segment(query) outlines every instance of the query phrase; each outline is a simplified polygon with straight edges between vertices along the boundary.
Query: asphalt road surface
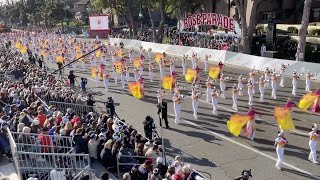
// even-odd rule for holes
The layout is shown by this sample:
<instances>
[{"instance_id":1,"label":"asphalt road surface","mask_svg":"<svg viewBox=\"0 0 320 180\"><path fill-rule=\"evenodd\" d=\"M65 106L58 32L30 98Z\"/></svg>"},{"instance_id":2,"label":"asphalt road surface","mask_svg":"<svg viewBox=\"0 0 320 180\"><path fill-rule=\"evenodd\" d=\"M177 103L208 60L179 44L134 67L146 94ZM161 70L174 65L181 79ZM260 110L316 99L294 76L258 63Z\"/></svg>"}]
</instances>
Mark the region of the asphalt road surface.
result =
<instances>
[{"instance_id":1,"label":"asphalt road surface","mask_svg":"<svg viewBox=\"0 0 320 180\"><path fill-rule=\"evenodd\" d=\"M189 163L194 169L211 174L212 179L232 179L240 175L242 169L252 169L253 179L265 180L270 179L292 180L293 179L320 179L320 166L312 163L308 161L309 147L308 142L309 140L308 135L314 122L320 124L320 118L319 114L308 112L304 112L294 107L293 116L296 130L285 132L285 136L290 144L285 147L285 163L282 171L276 170L275 165L277 158L274 145L274 139L277 137L278 127L273 116L273 110L275 106L284 104L290 96L296 104L304 93L305 83L303 79L298 81L298 92L296 97L291 95L291 78L286 78L285 88L279 87L277 93L278 99L275 100L270 97L271 89L266 90L265 98L266 102L259 102L259 93L254 94L254 108L263 115L256 120L256 139L252 141L245 138L242 133L239 137L235 137L229 133L226 123L230 116L235 113L232 109L231 87L241 73L248 78L248 70L236 67L224 66L224 72L225 76L232 77L233 81L227 83L226 95L226 99L219 98L218 115L212 115L212 105L205 102L205 96L202 96L199 104L198 119L194 120L191 102L191 98L187 97L181 106L182 110L181 115L183 123L179 125L174 124L172 96L172 92L166 92L165 98L168 103L168 109L170 129L163 129L163 136L167 154L171 158L177 155L182 155L184 163ZM128 88L122 89L118 79L118 84L114 84L112 77L108 93L104 88L102 80L97 88L94 79L90 77L90 63L86 63L86 71L82 72L81 63L77 63L77 69L74 74L79 77L87 77L89 80L88 85L89 91L93 92L96 100L101 102L97 104L103 107L102 102L106 101L107 97L111 96L121 105L116 108L118 115L128 123L133 125L139 132L143 133L143 127L142 122L148 114L154 118L158 127L157 132L161 134L156 106L157 100L156 96L157 92L162 87L159 81L160 73L155 73L155 81L151 83L148 76L147 65L144 70L145 86L145 94L144 98L140 100L133 97L129 93ZM191 95L191 84L186 83L182 74L181 60L176 63L176 71L178 75L177 81L185 88L181 93L189 96ZM239 96L238 101L238 108L239 112L248 112L248 97L246 88L243 96ZM311 89L320 88L319 82L312 82ZM205 82L208 74L202 71L201 80ZM57 69L56 64L48 63L49 68ZM169 67L166 67L165 74L170 74ZM134 52L134 57L139 57L138 52ZM204 68L203 63L199 63L200 68ZM131 71L131 81L135 80ZM108 63L111 64L111 58L108 56ZM205 93L205 86L200 90ZM216 87L219 88L219 83L215 82ZM192 66L189 60L188 67Z\"/></svg>"}]
</instances>

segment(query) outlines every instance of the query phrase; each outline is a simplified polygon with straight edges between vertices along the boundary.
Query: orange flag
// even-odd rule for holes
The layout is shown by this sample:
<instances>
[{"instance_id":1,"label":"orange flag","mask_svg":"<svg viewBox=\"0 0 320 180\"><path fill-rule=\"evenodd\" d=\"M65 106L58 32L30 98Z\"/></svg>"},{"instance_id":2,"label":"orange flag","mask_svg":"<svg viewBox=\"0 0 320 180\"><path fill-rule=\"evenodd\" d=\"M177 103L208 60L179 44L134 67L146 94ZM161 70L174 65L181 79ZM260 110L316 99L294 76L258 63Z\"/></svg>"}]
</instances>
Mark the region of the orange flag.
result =
<instances>
[{"instance_id":1,"label":"orange flag","mask_svg":"<svg viewBox=\"0 0 320 180\"><path fill-rule=\"evenodd\" d=\"M319 96L320 98L320 96L314 93L310 93L312 92L305 94L301 99L299 103L298 107L306 111L314 102Z\"/></svg>"},{"instance_id":2,"label":"orange flag","mask_svg":"<svg viewBox=\"0 0 320 180\"><path fill-rule=\"evenodd\" d=\"M133 60L133 64L135 68L138 68L140 65L140 60L141 62L140 58L136 58Z\"/></svg>"},{"instance_id":3,"label":"orange flag","mask_svg":"<svg viewBox=\"0 0 320 180\"><path fill-rule=\"evenodd\" d=\"M240 136L238 135L240 134L242 130L244 125L250 120L250 116L247 115L235 114L230 117L229 121L227 121L227 126L230 132L231 133L236 136Z\"/></svg>"},{"instance_id":4,"label":"orange flag","mask_svg":"<svg viewBox=\"0 0 320 180\"><path fill-rule=\"evenodd\" d=\"M278 123L280 129L285 130L294 130L295 128L291 114L291 112L290 108L282 107L275 107L274 111L274 115L277 123Z\"/></svg>"},{"instance_id":5,"label":"orange flag","mask_svg":"<svg viewBox=\"0 0 320 180\"><path fill-rule=\"evenodd\" d=\"M64 59L61 55L57 55L55 58L57 62L62 62L60 63L64 64Z\"/></svg>"},{"instance_id":6,"label":"orange flag","mask_svg":"<svg viewBox=\"0 0 320 180\"><path fill-rule=\"evenodd\" d=\"M210 77L213 79L217 79L219 75L221 69L217 66L211 66L208 73L209 74L209 78Z\"/></svg>"},{"instance_id":7,"label":"orange flag","mask_svg":"<svg viewBox=\"0 0 320 180\"><path fill-rule=\"evenodd\" d=\"M193 82L193 80L195 77L197 73L196 70L188 68L186 72L185 78L186 82L191 83Z\"/></svg>"},{"instance_id":8,"label":"orange flag","mask_svg":"<svg viewBox=\"0 0 320 180\"><path fill-rule=\"evenodd\" d=\"M133 82L128 85L129 90L133 96L134 97L139 99L143 97L143 94L141 92L141 83L139 82Z\"/></svg>"},{"instance_id":9,"label":"orange flag","mask_svg":"<svg viewBox=\"0 0 320 180\"><path fill-rule=\"evenodd\" d=\"M116 54L118 57L122 57L123 55L123 54L121 50L118 50L117 49Z\"/></svg>"},{"instance_id":10,"label":"orange flag","mask_svg":"<svg viewBox=\"0 0 320 180\"><path fill-rule=\"evenodd\" d=\"M119 62L114 63L116 67L116 71L119 75L121 71L122 67L123 69L123 64L120 60Z\"/></svg>"},{"instance_id":11,"label":"orange flag","mask_svg":"<svg viewBox=\"0 0 320 180\"><path fill-rule=\"evenodd\" d=\"M100 58L101 56L101 50L100 49L96 51L95 52L96 58Z\"/></svg>"},{"instance_id":12,"label":"orange flag","mask_svg":"<svg viewBox=\"0 0 320 180\"><path fill-rule=\"evenodd\" d=\"M158 64L161 58L162 60L164 57L162 53L157 53L155 56L155 60Z\"/></svg>"},{"instance_id":13,"label":"orange flag","mask_svg":"<svg viewBox=\"0 0 320 180\"><path fill-rule=\"evenodd\" d=\"M23 44L20 49L21 53L23 53L23 54L27 52L27 48L25 44Z\"/></svg>"},{"instance_id":14,"label":"orange flag","mask_svg":"<svg viewBox=\"0 0 320 180\"><path fill-rule=\"evenodd\" d=\"M95 66L91 67L91 75L94 79L96 76L96 70L100 70L99 71L98 75L100 80L104 79L103 78L103 74L102 76L101 70L99 66Z\"/></svg>"},{"instance_id":15,"label":"orange flag","mask_svg":"<svg viewBox=\"0 0 320 180\"><path fill-rule=\"evenodd\" d=\"M172 90L173 88L174 79L173 76L164 76L162 79L162 85L164 89L168 90Z\"/></svg>"}]
</instances>

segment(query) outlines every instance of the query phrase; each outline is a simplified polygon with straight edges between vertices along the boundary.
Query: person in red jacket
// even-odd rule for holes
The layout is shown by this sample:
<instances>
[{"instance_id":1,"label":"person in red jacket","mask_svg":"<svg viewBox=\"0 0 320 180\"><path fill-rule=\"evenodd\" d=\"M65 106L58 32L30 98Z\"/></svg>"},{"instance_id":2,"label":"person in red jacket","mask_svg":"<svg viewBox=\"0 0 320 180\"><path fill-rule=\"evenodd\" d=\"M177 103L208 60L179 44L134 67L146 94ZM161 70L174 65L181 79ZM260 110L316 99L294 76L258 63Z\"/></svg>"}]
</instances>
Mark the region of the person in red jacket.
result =
<instances>
[{"instance_id":1,"label":"person in red jacket","mask_svg":"<svg viewBox=\"0 0 320 180\"><path fill-rule=\"evenodd\" d=\"M52 144L52 142L50 136L48 136L48 131L49 131L47 127L44 127L38 137L39 140L41 145L42 145L41 150L42 153L48 153L50 152L50 148Z\"/></svg>"}]
</instances>

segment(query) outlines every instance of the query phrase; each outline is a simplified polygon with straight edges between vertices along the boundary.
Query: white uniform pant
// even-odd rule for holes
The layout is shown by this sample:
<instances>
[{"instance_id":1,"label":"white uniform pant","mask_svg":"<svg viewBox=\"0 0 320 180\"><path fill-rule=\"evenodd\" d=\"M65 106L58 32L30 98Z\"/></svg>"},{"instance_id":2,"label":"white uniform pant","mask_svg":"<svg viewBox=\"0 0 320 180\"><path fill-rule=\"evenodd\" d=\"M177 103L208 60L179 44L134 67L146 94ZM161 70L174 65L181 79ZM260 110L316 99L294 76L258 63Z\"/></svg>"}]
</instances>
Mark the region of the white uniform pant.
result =
<instances>
[{"instance_id":1,"label":"white uniform pant","mask_svg":"<svg viewBox=\"0 0 320 180\"><path fill-rule=\"evenodd\" d=\"M313 161L313 162L317 162L317 152L316 154L317 148L317 141L313 140L309 140L310 153L309 154L309 159Z\"/></svg>"},{"instance_id":2,"label":"white uniform pant","mask_svg":"<svg viewBox=\"0 0 320 180\"><path fill-rule=\"evenodd\" d=\"M140 74L143 75L143 67L140 67L139 70Z\"/></svg>"},{"instance_id":3,"label":"white uniform pant","mask_svg":"<svg viewBox=\"0 0 320 180\"><path fill-rule=\"evenodd\" d=\"M297 81L298 80L294 79L292 81L292 94L295 95L296 95L297 85Z\"/></svg>"},{"instance_id":4,"label":"white uniform pant","mask_svg":"<svg viewBox=\"0 0 320 180\"><path fill-rule=\"evenodd\" d=\"M153 72L151 71L149 71L149 74L150 82L153 82Z\"/></svg>"},{"instance_id":5,"label":"white uniform pant","mask_svg":"<svg viewBox=\"0 0 320 180\"><path fill-rule=\"evenodd\" d=\"M138 73L134 73L134 77L136 82L138 82L139 78L139 77Z\"/></svg>"},{"instance_id":6,"label":"white uniform pant","mask_svg":"<svg viewBox=\"0 0 320 180\"><path fill-rule=\"evenodd\" d=\"M309 79L306 79L306 84L305 91L309 92L311 88L310 81Z\"/></svg>"},{"instance_id":7,"label":"white uniform pant","mask_svg":"<svg viewBox=\"0 0 320 180\"><path fill-rule=\"evenodd\" d=\"M191 62L192 62L192 68L195 69L196 67L196 63L193 59Z\"/></svg>"},{"instance_id":8,"label":"white uniform pant","mask_svg":"<svg viewBox=\"0 0 320 180\"><path fill-rule=\"evenodd\" d=\"M113 75L115 83L116 84L117 84L118 76L117 78L117 74L114 70Z\"/></svg>"},{"instance_id":9,"label":"white uniform pant","mask_svg":"<svg viewBox=\"0 0 320 180\"><path fill-rule=\"evenodd\" d=\"M278 97L276 95L277 85L273 80L271 83L272 90L271 95L272 98L276 99Z\"/></svg>"},{"instance_id":10,"label":"white uniform pant","mask_svg":"<svg viewBox=\"0 0 320 180\"><path fill-rule=\"evenodd\" d=\"M81 61L82 65L82 70L84 73L85 69L85 64L84 60Z\"/></svg>"},{"instance_id":11,"label":"white uniform pant","mask_svg":"<svg viewBox=\"0 0 320 180\"><path fill-rule=\"evenodd\" d=\"M206 100L209 104L211 97L212 89L207 89L206 92Z\"/></svg>"},{"instance_id":12,"label":"white uniform pant","mask_svg":"<svg viewBox=\"0 0 320 180\"><path fill-rule=\"evenodd\" d=\"M221 83L220 84L221 95L220 96L225 99L225 94L224 96L225 88L225 84Z\"/></svg>"},{"instance_id":13,"label":"white uniform pant","mask_svg":"<svg viewBox=\"0 0 320 180\"><path fill-rule=\"evenodd\" d=\"M232 97L233 101L233 107L231 107L235 110L237 110L237 95L233 95Z\"/></svg>"},{"instance_id":14,"label":"white uniform pant","mask_svg":"<svg viewBox=\"0 0 320 180\"><path fill-rule=\"evenodd\" d=\"M114 63L115 61L115 56L112 56L111 58Z\"/></svg>"},{"instance_id":15,"label":"white uniform pant","mask_svg":"<svg viewBox=\"0 0 320 180\"><path fill-rule=\"evenodd\" d=\"M276 151L278 158L277 159L276 166L277 168L281 168L282 164L282 163L284 160L284 148L282 147L278 147L277 146Z\"/></svg>"},{"instance_id":16,"label":"white uniform pant","mask_svg":"<svg viewBox=\"0 0 320 180\"><path fill-rule=\"evenodd\" d=\"M238 83L239 95L242 95L243 93L243 83L241 82Z\"/></svg>"},{"instance_id":17,"label":"white uniform pant","mask_svg":"<svg viewBox=\"0 0 320 180\"><path fill-rule=\"evenodd\" d=\"M180 119L181 109L180 104L174 104L175 119L175 123L178 124L180 123Z\"/></svg>"},{"instance_id":18,"label":"white uniform pant","mask_svg":"<svg viewBox=\"0 0 320 180\"><path fill-rule=\"evenodd\" d=\"M163 68L160 68L160 79L164 78L163 77Z\"/></svg>"},{"instance_id":19,"label":"white uniform pant","mask_svg":"<svg viewBox=\"0 0 320 180\"><path fill-rule=\"evenodd\" d=\"M183 75L187 74L186 73L186 64L184 63L182 63Z\"/></svg>"},{"instance_id":20,"label":"white uniform pant","mask_svg":"<svg viewBox=\"0 0 320 180\"><path fill-rule=\"evenodd\" d=\"M122 75L121 73L121 81L122 87L124 90L125 86L125 75Z\"/></svg>"},{"instance_id":21,"label":"white uniform pant","mask_svg":"<svg viewBox=\"0 0 320 180\"><path fill-rule=\"evenodd\" d=\"M217 113L218 106L217 108L218 105L218 101L217 98L212 98L212 103L213 109L212 113L214 114L218 114Z\"/></svg>"},{"instance_id":22,"label":"white uniform pant","mask_svg":"<svg viewBox=\"0 0 320 180\"><path fill-rule=\"evenodd\" d=\"M129 62L132 63L132 58L130 54L129 55Z\"/></svg>"},{"instance_id":23,"label":"white uniform pant","mask_svg":"<svg viewBox=\"0 0 320 180\"><path fill-rule=\"evenodd\" d=\"M249 120L247 123L246 127L247 131L247 138L252 139L250 140L254 140L256 134L255 131L254 126L255 120Z\"/></svg>"},{"instance_id":24,"label":"white uniform pant","mask_svg":"<svg viewBox=\"0 0 320 180\"><path fill-rule=\"evenodd\" d=\"M263 86L262 88L260 85L259 89L260 93L260 101L264 101L264 94L265 90Z\"/></svg>"},{"instance_id":25,"label":"white uniform pant","mask_svg":"<svg viewBox=\"0 0 320 180\"><path fill-rule=\"evenodd\" d=\"M95 80L96 85L98 88L99 84L99 75L96 75Z\"/></svg>"},{"instance_id":26,"label":"white uniform pant","mask_svg":"<svg viewBox=\"0 0 320 180\"><path fill-rule=\"evenodd\" d=\"M105 79L104 77L104 81L103 79L104 83L105 89L108 90L109 84L109 79Z\"/></svg>"},{"instance_id":27,"label":"white uniform pant","mask_svg":"<svg viewBox=\"0 0 320 180\"><path fill-rule=\"evenodd\" d=\"M197 112L199 104L199 102L198 101L193 99L192 101L193 113L194 118L197 119Z\"/></svg>"},{"instance_id":28,"label":"white uniform pant","mask_svg":"<svg viewBox=\"0 0 320 180\"><path fill-rule=\"evenodd\" d=\"M265 88L269 88L270 84L270 77L268 76L266 76L265 81Z\"/></svg>"},{"instance_id":29,"label":"white uniform pant","mask_svg":"<svg viewBox=\"0 0 320 180\"><path fill-rule=\"evenodd\" d=\"M248 94L249 100L248 104L251 105L252 105L253 98L253 94L252 90L248 90Z\"/></svg>"},{"instance_id":30,"label":"white uniform pant","mask_svg":"<svg viewBox=\"0 0 320 180\"><path fill-rule=\"evenodd\" d=\"M205 65L204 70L206 73L208 70L208 62L206 61L204 61L204 67Z\"/></svg>"},{"instance_id":31,"label":"white uniform pant","mask_svg":"<svg viewBox=\"0 0 320 180\"><path fill-rule=\"evenodd\" d=\"M255 78L250 78L250 80L252 84L252 91L255 95Z\"/></svg>"},{"instance_id":32,"label":"white uniform pant","mask_svg":"<svg viewBox=\"0 0 320 180\"><path fill-rule=\"evenodd\" d=\"M171 75L174 70L175 72L175 66L170 66L170 73Z\"/></svg>"},{"instance_id":33,"label":"white uniform pant","mask_svg":"<svg viewBox=\"0 0 320 180\"><path fill-rule=\"evenodd\" d=\"M284 87L285 77L282 73L280 80L280 87Z\"/></svg>"},{"instance_id":34,"label":"white uniform pant","mask_svg":"<svg viewBox=\"0 0 320 180\"><path fill-rule=\"evenodd\" d=\"M130 80L130 76L129 72L126 72L126 81L129 82Z\"/></svg>"}]
</instances>

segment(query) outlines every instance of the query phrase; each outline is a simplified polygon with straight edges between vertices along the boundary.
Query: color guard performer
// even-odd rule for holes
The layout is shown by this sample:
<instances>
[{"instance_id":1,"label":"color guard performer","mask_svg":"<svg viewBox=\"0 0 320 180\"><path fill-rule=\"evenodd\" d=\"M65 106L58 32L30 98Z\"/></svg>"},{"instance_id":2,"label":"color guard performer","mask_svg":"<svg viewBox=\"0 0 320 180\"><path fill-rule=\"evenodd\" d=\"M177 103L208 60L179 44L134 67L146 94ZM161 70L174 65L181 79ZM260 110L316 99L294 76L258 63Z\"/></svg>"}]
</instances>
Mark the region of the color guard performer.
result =
<instances>
[{"instance_id":1,"label":"color guard performer","mask_svg":"<svg viewBox=\"0 0 320 180\"><path fill-rule=\"evenodd\" d=\"M278 77L274 72L271 76L271 85L272 89L271 96L272 98L277 99L276 93L277 89L277 81Z\"/></svg>"},{"instance_id":2,"label":"color guard performer","mask_svg":"<svg viewBox=\"0 0 320 180\"><path fill-rule=\"evenodd\" d=\"M247 122L246 129L246 133L245 133L247 138L253 141L255 137L256 133L255 126L255 121L256 117L258 114L251 105L249 108L249 113L248 111L247 115L250 116L250 120Z\"/></svg>"},{"instance_id":3,"label":"color guard performer","mask_svg":"<svg viewBox=\"0 0 320 180\"><path fill-rule=\"evenodd\" d=\"M211 56L212 55L206 55L204 60L204 64L205 68L204 66L204 71L207 72L208 70L208 61Z\"/></svg>"},{"instance_id":4,"label":"color guard performer","mask_svg":"<svg viewBox=\"0 0 320 180\"><path fill-rule=\"evenodd\" d=\"M208 78L206 84L207 89L206 90L206 101L209 103L211 99L210 97L212 93L212 88L214 84L213 81L210 80L210 78Z\"/></svg>"},{"instance_id":5,"label":"color guard performer","mask_svg":"<svg viewBox=\"0 0 320 180\"><path fill-rule=\"evenodd\" d=\"M235 109L233 110L238 111L237 104L237 99L239 94L239 90L236 85L235 83L234 86L232 88L232 93L233 105L232 109Z\"/></svg>"},{"instance_id":6,"label":"color guard performer","mask_svg":"<svg viewBox=\"0 0 320 180\"><path fill-rule=\"evenodd\" d=\"M242 73L240 76L239 74L238 81L237 88L239 91L239 95L242 95L244 86L244 83L246 83L246 77L245 79L241 77L243 77Z\"/></svg>"},{"instance_id":7,"label":"color guard performer","mask_svg":"<svg viewBox=\"0 0 320 180\"><path fill-rule=\"evenodd\" d=\"M128 65L125 65L126 77L126 81L129 82L130 80L130 70L129 72L130 68Z\"/></svg>"},{"instance_id":8,"label":"color guard performer","mask_svg":"<svg viewBox=\"0 0 320 180\"><path fill-rule=\"evenodd\" d=\"M290 65L285 66L287 65L282 64L281 66L280 73L280 87L284 87L284 83L285 85L284 81L285 83L285 71L288 67Z\"/></svg>"},{"instance_id":9,"label":"color guard performer","mask_svg":"<svg viewBox=\"0 0 320 180\"><path fill-rule=\"evenodd\" d=\"M138 69L134 67L133 72L134 70L134 77L136 82L138 82L139 78L139 70Z\"/></svg>"},{"instance_id":10,"label":"color guard performer","mask_svg":"<svg viewBox=\"0 0 320 180\"><path fill-rule=\"evenodd\" d=\"M187 74L186 73L186 61L188 57L188 55L183 55L182 62L181 60L182 63L182 65L183 75Z\"/></svg>"},{"instance_id":11,"label":"color guard performer","mask_svg":"<svg viewBox=\"0 0 320 180\"><path fill-rule=\"evenodd\" d=\"M260 101L263 102L264 100L265 86L265 80L263 79L263 75L260 79L259 77L259 87L260 97Z\"/></svg>"},{"instance_id":12,"label":"color guard performer","mask_svg":"<svg viewBox=\"0 0 320 180\"><path fill-rule=\"evenodd\" d=\"M144 57L140 57L141 60L139 62L139 72L142 76L143 75L144 61Z\"/></svg>"},{"instance_id":13,"label":"color guard performer","mask_svg":"<svg viewBox=\"0 0 320 180\"><path fill-rule=\"evenodd\" d=\"M125 83L126 79L125 81L126 75L126 71L125 67L123 67L120 72L120 75L122 87L124 90L125 86Z\"/></svg>"},{"instance_id":14,"label":"color guard performer","mask_svg":"<svg viewBox=\"0 0 320 180\"><path fill-rule=\"evenodd\" d=\"M313 76L312 72L311 74L309 70L308 69L305 75L306 80L305 83L306 83L305 90L307 92L311 91L311 85L310 81Z\"/></svg>"},{"instance_id":15,"label":"color guard performer","mask_svg":"<svg viewBox=\"0 0 320 180\"><path fill-rule=\"evenodd\" d=\"M276 146L276 152L278 157L277 160L276 165L275 165L278 170L281 170L282 166L282 162L284 161L284 148L286 144L287 146L288 142L285 137L284 139L284 134L283 130L281 130L278 132L278 136L275 140L275 142L274 146Z\"/></svg>"},{"instance_id":16,"label":"color guard performer","mask_svg":"<svg viewBox=\"0 0 320 180\"><path fill-rule=\"evenodd\" d=\"M149 66L149 74L150 82L153 82L153 73L155 69L154 61L152 60L151 59Z\"/></svg>"},{"instance_id":17,"label":"color guard performer","mask_svg":"<svg viewBox=\"0 0 320 180\"><path fill-rule=\"evenodd\" d=\"M176 125L177 124L180 124L180 119L181 109L180 105L183 101L183 96L179 94L175 93L174 94L174 95L172 99L172 100L174 103L175 120Z\"/></svg>"},{"instance_id":18,"label":"color guard performer","mask_svg":"<svg viewBox=\"0 0 320 180\"><path fill-rule=\"evenodd\" d=\"M193 52L192 51L192 56L191 60L192 64L192 69L195 69L197 66L196 62L197 56L197 54Z\"/></svg>"},{"instance_id":19,"label":"color guard performer","mask_svg":"<svg viewBox=\"0 0 320 180\"><path fill-rule=\"evenodd\" d=\"M297 85L297 81L299 78L299 77L296 72L297 71L294 71L292 77L292 93L295 97L296 95Z\"/></svg>"},{"instance_id":20,"label":"color guard performer","mask_svg":"<svg viewBox=\"0 0 320 180\"><path fill-rule=\"evenodd\" d=\"M218 79L220 79L220 77L223 73L223 69L224 63L223 65L222 61L219 61L218 66L220 68L220 72L218 76Z\"/></svg>"},{"instance_id":21,"label":"color guard performer","mask_svg":"<svg viewBox=\"0 0 320 180\"><path fill-rule=\"evenodd\" d=\"M106 69L103 75L103 80L106 91L108 91L109 83L109 77L110 77L108 69L107 71Z\"/></svg>"},{"instance_id":22,"label":"color guard performer","mask_svg":"<svg viewBox=\"0 0 320 180\"><path fill-rule=\"evenodd\" d=\"M251 81L249 81L247 85L248 89L248 94L249 100L248 104L251 106L252 105L253 97L253 85Z\"/></svg>"},{"instance_id":23,"label":"color guard performer","mask_svg":"<svg viewBox=\"0 0 320 180\"><path fill-rule=\"evenodd\" d=\"M264 76L265 82L265 88L269 88L270 84L271 76L271 72L269 68L267 66L266 69L264 73L265 78Z\"/></svg>"},{"instance_id":24,"label":"color guard performer","mask_svg":"<svg viewBox=\"0 0 320 180\"><path fill-rule=\"evenodd\" d=\"M169 63L170 69L170 73L171 75L173 71L174 73L175 69L175 58L172 58Z\"/></svg>"},{"instance_id":25,"label":"color guard performer","mask_svg":"<svg viewBox=\"0 0 320 180\"><path fill-rule=\"evenodd\" d=\"M117 84L118 77L117 76L117 69L116 65L114 65L112 70L113 72L113 76L115 84Z\"/></svg>"},{"instance_id":26,"label":"color guard performer","mask_svg":"<svg viewBox=\"0 0 320 180\"><path fill-rule=\"evenodd\" d=\"M191 97L192 99L193 115L196 120L197 118L197 112L199 104L199 101L198 101L201 95L200 91L199 93L199 88L196 84L196 86L192 88L192 93Z\"/></svg>"},{"instance_id":27,"label":"color guard performer","mask_svg":"<svg viewBox=\"0 0 320 180\"><path fill-rule=\"evenodd\" d=\"M255 94L255 83L256 71L254 70L250 70L249 75L249 80L252 84L253 86L252 91L253 89L253 94Z\"/></svg>"},{"instance_id":28,"label":"color guard performer","mask_svg":"<svg viewBox=\"0 0 320 180\"><path fill-rule=\"evenodd\" d=\"M319 133L318 128L316 124L315 123L312 127L312 131L309 134L310 140L309 138L309 143L310 151L308 159L313 162L313 163L318 164L317 157L317 143L318 143L317 141L319 137Z\"/></svg>"},{"instance_id":29,"label":"color guard performer","mask_svg":"<svg viewBox=\"0 0 320 180\"><path fill-rule=\"evenodd\" d=\"M226 81L223 74L222 74L219 81L220 81L220 92L221 90L220 95L224 100L225 98L225 93L224 95L226 86L225 83Z\"/></svg>"},{"instance_id":30,"label":"color guard performer","mask_svg":"<svg viewBox=\"0 0 320 180\"><path fill-rule=\"evenodd\" d=\"M211 93L211 98L213 109L212 113L216 115L219 113L217 113L218 109L218 100L219 94L216 90L215 87L214 89Z\"/></svg>"}]
</instances>

